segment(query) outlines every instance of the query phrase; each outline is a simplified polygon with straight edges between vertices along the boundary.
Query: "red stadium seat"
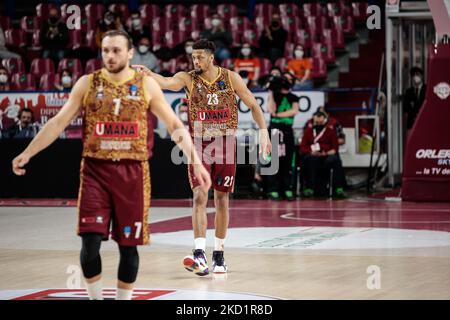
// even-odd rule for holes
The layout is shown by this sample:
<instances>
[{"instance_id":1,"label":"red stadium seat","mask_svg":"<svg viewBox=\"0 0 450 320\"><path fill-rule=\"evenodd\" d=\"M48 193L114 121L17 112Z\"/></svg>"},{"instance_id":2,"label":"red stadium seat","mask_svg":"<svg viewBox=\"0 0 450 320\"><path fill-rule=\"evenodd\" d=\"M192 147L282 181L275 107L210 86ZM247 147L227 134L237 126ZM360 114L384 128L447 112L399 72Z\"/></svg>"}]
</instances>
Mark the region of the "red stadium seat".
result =
<instances>
[{"instance_id":1,"label":"red stadium seat","mask_svg":"<svg viewBox=\"0 0 450 320\"><path fill-rule=\"evenodd\" d=\"M287 42L285 45L285 49L284 56L288 58L292 58L293 57L294 47L295 49L295 44L291 42Z\"/></svg>"},{"instance_id":2,"label":"red stadium seat","mask_svg":"<svg viewBox=\"0 0 450 320\"><path fill-rule=\"evenodd\" d=\"M175 74L177 69L177 61L174 57L174 59L170 59L169 61L159 61L159 65L161 66L161 70L163 71L167 71L172 74Z\"/></svg>"},{"instance_id":3,"label":"red stadium seat","mask_svg":"<svg viewBox=\"0 0 450 320\"><path fill-rule=\"evenodd\" d=\"M20 29L9 29L5 31L4 30L5 36L5 42L7 47L14 48L22 48L26 46L27 44L27 39L25 31Z\"/></svg>"},{"instance_id":4,"label":"red stadium seat","mask_svg":"<svg viewBox=\"0 0 450 320\"><path fill-rule=\"evenodd\" d=\"M53 73L46 73L41 76L39 82L39 90L54 90L57 88L55 87L56 75Z\"/></svg>"},{"instance_id":5,"label":"red stadium seat","mask_svg":"<svg viewBox=\"0 0 450 320\"><path fill-rule=\"evenodd\" d=\"M152 23L152 31L159 31L162 33L160 34L165 34L167 31L175 29L171 26L171 20L165 17L158 17L154 19Z\"/></svg>"},{"instance_id":6,"label":"red stadium seat","mask_svg":"<svg viewBox=\"0 0 450 320\"><path fill-rule=\"evenodd\" d=\"M35 30L33 33L32 38L31 49L34 50L40 50L42 49L41 42L41 30Z\"/></svg>"},{"instance_id":7,"label":"red stadium seat","mask_svg":"<svg viewBox=\"0 0 450 320\"><path fill-rule=\"evenodd\" d=\"M155 4L144 4L139 7L139 9L141 17L147 21L147 25L153 19L160 16L161 15L161 11L159 6Z\"/></svg>"},{"instance_id":8,"label":"red stadium seat","mask_svg":"<svg viewBox=\"0 0 450 320\"><path fill-rule=\"evenodd\" d=\"M164 7L164 11L163 15L168 18L171 18L173 22L174 21L178 21L183 17L187 15L187 11L185 7L183 5L177 4L169 4Z\"/></svg>"},{"instance_id":9,"label":"red stadium seat","mask_svg":"<svg viewBox=\"0 0 450 320\"><path fill-rule=\"evenodd\" d=\"M85 73L88 74L100 69L104 66L103 65L102 59L91 59L87 61L85 68Z\"/></svg>"},{"instance_id":10,"label":"red stadium seat","mask_svg":"<svg viewBox=\"0 0 450 320\"><path fill-rule=\"evenodd\" d=\"M199 22L202 21L206 18L211 16L211 13L210 8L208 5L204 4L195 4L190 6L190 16L192 19L197 21L197 23L201 23Z\"/></svg>"},{"instance_id":11,"label":"red stadium seat","mask_svg":"<svg viewBox=\"0 0 450 320\"><path fill-rule=\"evenodd\" d=\"M36 30L42 29L41 28L41 22L38 17L23 16L21 20L20 18L20 28L26 32L27 33L32 33Z\"/></svg>"},{"instance_id":12,"label":"red stadium seat","mask_svg":"<svg viewBox=\"0 0 450 320\"><path fill-rule=\"evenodd\" d=\"M193 30L191 33L191 38L195 41L199 39L200 39L200 37L201 31L199 30Z\"/></svg>"},{"instance_id":13,"label":"red stadium seat","mask_svg":"<svg viewBox=\"0 0 450 320\"><path fill-rule=\"evenodd\" d=\"M72 74L79 73L83 73L83 68L80 60L76 58L72 59L64 58L59 62L58 69L58 73L61 73L63 69L67 69L71 71Z\"/></svg>"},{"instance_id":14,"label":"red stadium seat","mask_svg":"<svg viewBox=\"0 0 450 320\"><path fill-rule=\"evenodd\" d=\"M198 30L199 28L199 24L198 20L195 19L190 17L182 17L179 22L178 26L179 30L184 31L187 33L191 33L194 30Z\"/></svg>"},{"instance_id":15,"label":"red stadium seat","mask_svg":"<svg viewBox=\"0 0 450 320\"><path fill-rule=\"evenodd\" d=\"M236 30L231 30L232 42L231 46L233 47L237 47L241 45L242 31Z\"/></svg>"},{"instance_id":16,"label":"red stadium seat","mask_svg":"<svg viewBox=\"0 0 450 320\"><path fill-rule=\"evenodd\" d=\"M20 73L25 73L25 67L24 63L21 58L6 58L8 59L3 59L2 62L3 67L7 69L9 73L9 74Z\"/></svg>"},{"instance_id":17,"label":"red stadium seat","mask_svg":"<svg viewBox=\"0 0 450 320\"><path fill-rule=\"evenodd\" d=\"M283 72L287 70L287 65L288 59L286 58L278 58L275 63L275 67L276 66L281 69L282 73Z\"/></svg>"},{"instance_id":18,"label":"red stadium seat","mask_svg":"<svg viewBox=\"0 0 450 320\"><path fill-rule=\"evenodd\" d=\"M291 16L282 16L281 20L283 27L287 32L288 30L288 37L289 35L292 39L292 35L300 29L302 28L302 24L300 18L296 16L295 17Z\"/></svg>"},{"instance_id":19,"label":"red stadium seat","mask_svg":"<svg viewBox=\"0 0 450 320\"><path fill-rule=\"evenodd\" d=\"M366 21L368 15L367 14L367 9L368 5L367 2L355 2L351 4L351 12L355 22L362 23Z\"/></svg>"},{"instance_id":20,"label":"red stadium seat","mask_svg":"<svg viewBox=\"0 0 450 320\"><path fill-rule=\"evenodd\" d=\"M270 18L263 16L258 16L254 18L255 22L256 31L258 35L258 37L260 37L264 30L269 24L270 26Z\"/></svg>"},{"instance_id":21,"label":"red stadium seat","mask_svg":"<svg viewBox=\"0 0 450 320\"><path fill-rule=\"evenodd\" d=\"M12 90L25 91L32 91L36 90L36 84L34 76L31 74L20 73L16 73L12 75L11 80L11 88Z\"/></svg>"},{"instance_id":22,"label":"red stadium seat","mask_svg":"<svg viewBox=\"0 0 450 320\"><path fill-rule=\"evenodd\" d=\"M158 30L152 29L151 34L152 32L152 51L156 51L158 50L162 47L163 43L162 37L163 33L162 32Z\"/></svg>"},{"instance_id":23,"label":"red stadium seat","mask_svg":"<svg viewBox=\"0 0 450 320\"><path fill-rule=\"evenodd\" d=\"M48 18L48 15L51 8L56 8L59 10L57 5L52 3L41 3L36 6L36 16L40 18L42 19L40 20L44 20Z\"/></svg>"},{"instance_id":24,"label":"red stadium seat","mask_svg":"<svg viewBox=\"0 0 450 320\"><path fill-rule=\"evenodd\" d=\"M43 74L48 73L55 73L55 68L54 63L52 59L36 58L31 62L30 73L37 78L41 77Z\"/></svg>"},{"instance_id":25,"label":"red stadium seat","mask_svg":"<svg viewBox=\"0 0 450 320\"><path fill-rule=\"evenodd\" d=\"M166 46L172 49L173 48L177 45L185 41L188 37L186 32L179 30L172 30L166 32L164 37L165 39Z\"/></svg>"},{"instance_id":26,"label":"red stadium seat","mask_svg":"<svg viewBox=\"0 0 450 320\"><path fill-rule=\"evenodd\" d=\"M331 44L334 49L341 49L339 50L345 49L345 45L344 36L342 29L338 28L334 29L327 29L323 30L322 37L322 42L328 43L332 43Z\"/></svg>"},{"instance_id":27,"label":"red stadium seat","mask_svg":"<svg viewBox=\"0 0 450 320\"><path fill-rule=\"evenodd\" d=\"M232 70L234 70L234 59L232 58L226 58L228 59L224 59L221 63L221 67L226 68Z\"/></svg>"},{"instance_id":28,"label":"red stadium seat","mask_svg":"<svg viewBox=\"0 0 450 320\"><path fill-rule=\"evenodd\" d=\"M333 18L331 22L331 26L332 28L336 28L340 27L345 35L348 36L355 36L356 33L353 18L352 16L338 16Z\"/></svg>"},{"instance_id":29,"label":"red stadium seat","mask_svg":"<svg viewBox=\"0 0 450 320\"><path fill-rule=\"evenodd\" d=\"M305 49L307 49L311 48L313 41L312 36L309 31L310 30L300 29L298 30L292 34L292 42L301 44Z\"/></svg>"},{"instance_id":30,"label":"red stadium seat","mask_svg":"<svg viewBox=\"0 0 450 320\"><path fill-rule=\"evenodd\" d=\"M299 17L300 15L300 10L298 6L294 3L286 3L282 4L279 4L278 8L281 16L284 17Z\"/></svg>"},{"instance_id":31,"label":"red stadium seat","mask_svg":"<svg viewBox=\"0 0 450 320\"><path fill-rule=\"evenodd\" d=\"M248 43L252 46L255 47L259 47L259 41L258 43L259 38L257 32L252 29L246 29L248 30L244 30L244 31L241 38L241 42L244 43Z\"/></svg>"},{"instance_id":32,"label":"red stadium seat","mask_svg":"<svg viewBox=\"0 0 450 320\"><path fill-rule=\"evenodd\" d=\"M225 21L229 21L231 18L239 16L238 15L238 10L236 5L232 4L218 4L216 10L217 8L217 12L224 20Z\"/></svg>"},{"instance_id":33,"label":"red stadium seat","mask_svg":"<svg viewBox=\"0 0 450 320\"><path fill-rule=\"evenodd\" d=\"M243 32L244 30L252 28L252 24L248 18L239 16L240 17L232 17L229 21L231 31L235 31Z\"/></svg>"},{"instance_id":34,"label":"red stadium seat","mask_svg":"<svg viewBox=\"0 0 450 320\"><path fill-rule=\"evenodd\" d=\"M82 47L88 48L94 51L98 49L95 37L95 30L88 30L86 34L85 43L82 44Z\"/></svg>"},{"instance_id":35,"label":"red stadium seat","mask_svg":"<svg viewBox=\"0 0 450 320\"><path fill-rule=\"evenodd\" d=\"M130 15L128 5L126 4L113 3L108 6L108 10L116 14L120 19L123 24L125 24Z\"/></svg>"},{"instance_id":36,"label":"red stadium seat","mask_svg":"<svg viewBox=\"0 0 450 320\"><path fill-rule=\"evenodd\" d=\"M262 58L261 60L260 58L260 65L261 63L260 71L260 75L264 75L269 74L270 71L272 67L272 65L269 59Z\"/></svg>"},{"instance_id":37,"label":"red stadium seat","mask_svg":"<svg viewBox=\"0 0 450 320\"><path fill-rule=\"evenodd\" d=\"M305 17L314 16L322 16L325 14L325 10L324 9L320 3L307 3L303 4L303 9Z\"/></svg>"},{"instance_id":38,"label":"red stadium seat","mask_svg":"<svg viewBox=\"0 0 450 320\"><path fill-rule=\"evenodd\" d=\"M11 21L10 17L4 16L0 16L0 25L3 31L7 30L12 28Z\"/></svg>"},{"instance_id":39,"label":"red stadium seat","mask_svg":"<svg viewBox=\"0 0 450 320\"><path fill-rule=\"evenodd\" d=\"M68 30L69 36L69 41L66 47L68 49L75 50L81 47L82 45L83 39L83 34L82 30L78 30L74 29L72 30Z\"/></svg>"},{"instance_id":40,"label":"red stadium seat","mask_svg":"<svg viewBox=\"0 0 450 320\"><path fill-rule=\"evenodd\" d=\"M105 8L103 4L96 4L93 3L86 5L85 8L84 7L86 17L93 17L95 20L100 21L102 20L105 12Z\"/></svg>"},{"instance_id":41,"label":"red stadium seat","mask_svg":"<svg viewBox=\"0 0 450 320\"><path fill-rule=\"evenodd\" d=\"M330 63L330 64L335 63L336 59L333 48L331 43L314 43L312 46L312 57L315 58L322 58L327 64Z\"/></svg>"},{"instance_id":42,"label":"red stadium seat","mask_svg":"<svg viewBox=\"0 0 450 320\"><path fill-rule=\"evenodd\" d=\"M276 12L277 12L277 10L273 4L267 3L259 3L255 5L255 9L254 13L255 17L264 17L270 20L273 13Z\"/></svg>"},{"instance_id":43,"label":"red stadium seat","mask_svg":"<svg viewBox=\"0 0 450 320\"><path fill-rule=\"evenodd\" d=\"M327 77L327 68L326 64L324 60L320 58L313 58L313 64L311 72L311 78L314 79L326 79Z\"/></svg>"},{"instance_id":44,"label":"red stadium seat","mask_svg":"<svg viewBox=\"0 0 450 320\"><path fill-rule=\"evenodd\" d=\"M340 11L340 7L338 3L330 2L326 4L326 12L329 17L333 17L342 15L341 14Z\"/></svg>"}]
</instances>

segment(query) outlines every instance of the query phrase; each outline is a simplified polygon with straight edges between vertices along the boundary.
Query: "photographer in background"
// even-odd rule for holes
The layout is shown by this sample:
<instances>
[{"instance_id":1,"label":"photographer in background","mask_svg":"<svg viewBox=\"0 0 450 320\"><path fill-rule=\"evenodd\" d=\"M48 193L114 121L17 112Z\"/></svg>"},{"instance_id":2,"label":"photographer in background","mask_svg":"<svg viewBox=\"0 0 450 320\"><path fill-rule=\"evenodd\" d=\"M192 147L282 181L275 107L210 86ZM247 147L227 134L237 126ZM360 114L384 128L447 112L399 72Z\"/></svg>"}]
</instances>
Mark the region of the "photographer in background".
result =
<instances>
[{"instance_id":1,"label":"photographer in background","mask_svg":"<svg viewBox=\"0 0 450 320\"><path fill-rule=\"evenodd\" d=\"M278 149L279 163L279 169L277 173L269 177L269 198L273 200L279 200L281 193L286 200L294 200L291 180L292 172L292 162L295 149L294 141L293 124L295 115L299 112L299 97L291 93L292 84L287 78L274 76L271 80L269 86L268 109L271 115L269 130L273 138L275 135L279 135L279 145Z\"/></svg>"},{"instance_id":2,"label":"photographer in background","mask_svg":"<svg viewBox=\"0 0 450 320\"><path fill-rule=\"evenodd\" d=\"M25 109L20 110L18 115L19 121L17 124L15 124L8 129L5 135L5 137L13 139L34 138L38 131L38 127L34 122L33 124L34 119L32 110L27 108L23 108Z\"/></svg>"}]
</instances>

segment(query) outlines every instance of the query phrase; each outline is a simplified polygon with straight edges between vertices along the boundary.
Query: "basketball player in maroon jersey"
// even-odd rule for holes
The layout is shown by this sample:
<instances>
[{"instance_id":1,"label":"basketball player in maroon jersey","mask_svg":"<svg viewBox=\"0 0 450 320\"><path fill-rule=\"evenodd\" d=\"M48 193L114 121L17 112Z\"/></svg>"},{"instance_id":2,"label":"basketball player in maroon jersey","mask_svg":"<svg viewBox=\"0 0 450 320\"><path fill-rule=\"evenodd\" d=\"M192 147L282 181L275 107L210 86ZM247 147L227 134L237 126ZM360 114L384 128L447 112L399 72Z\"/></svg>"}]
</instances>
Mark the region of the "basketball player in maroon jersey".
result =
<instances>
[{"instance_id":1,"label":"basketball player in maroon jersey","mask_svg":"<svg viewBox=\"0 0 450 320\"><path fill-rule=\"evenodd\" d=\"M197 150L202 156L202 161L211 175L216 213L215 218L215 246L212 258L213 262L212 269L213 273L226 273L228 269L224 259L223 251L229 222L229 193L233 191L236 167L236 143L235 134L238 122L238 108L236 94L250 108L253 117L260 129L260 150L265 158L271 151L271 146L265 120L261 108L239 75L233 71L214 65L214 58L215 47L213 42L202 39L194 43L192 55L195 70L188 72L180 72L171 77L164 77L145 69L163 89L178 91L185 88L189 104L189 128ZM205 251L207 223L206 208L209 194L199 187L198 182L193 173L192 166L189 166L189 177L194 199L193 214L192 219L193 223L195 248L192 256L188 256L183 259L183 263L186 269L202 276L209 273ZM205 152L212 141L224 147L215 150L215 154L209 154Z\"/></svg>"},{"instance_id":2,"label":"basketball player in maroon jersey","mask_svg":"<svg viewBox=\"0 0 450 320\"><path fill-rule=\"evenodd\" d=\"M73 88L68 100L58 114L50 120L21 154L14 159L12 164L14 173L18 175L26 174L24 167L31 158L51 144L70 123L73 118L81 111L83 115L83 148L80 175L80 186L78 202L78 234L83 239L80 260L90 299L102 300L100 244L102 240L108 240L110 233L119 246L120 257L116 298L122 300L131 299L133 287L138 273L139 260L137 245L149 244L148 218L150 202L150 191L149 160L153 143L153 129L149 114L152 112L167 125L168 130L172 135L175 131L179 139L175 139L192 164L195 179L199 180L200 188L207 192L211 183L209 175L196 153L189 134L166 101L158 84L151 78L129 67L129 61L133 55L132 41L129 35L123 31L116 30L105 33L102 40L102 58L105 67L79 79Z\"/></svg>"}]
</instances>

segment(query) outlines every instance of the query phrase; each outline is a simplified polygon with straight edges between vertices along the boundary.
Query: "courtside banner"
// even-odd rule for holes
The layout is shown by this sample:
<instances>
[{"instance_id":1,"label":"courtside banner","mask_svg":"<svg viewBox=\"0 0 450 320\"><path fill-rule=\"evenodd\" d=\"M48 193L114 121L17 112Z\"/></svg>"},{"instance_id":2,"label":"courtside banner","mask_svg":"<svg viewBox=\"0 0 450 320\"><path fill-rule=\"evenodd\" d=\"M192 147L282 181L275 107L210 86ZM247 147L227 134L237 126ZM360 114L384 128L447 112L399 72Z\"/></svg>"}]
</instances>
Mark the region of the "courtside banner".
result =
<instances>
[{"instance_id":1,"label":"courtside banner","mask_svg":"<svg viewBox=\"0 0 450 320\"><path fill-rule=\"evenodd\" d=\"M0 129L5 130L18 121L18 114L21 109L28 108L33 111L35 125L41 127L51 118L58 113L61 108L68 99L70 93L60 92L4 92L0 94ZM299 106L300 112L295 118L293 128L302 128L319 106L323 106L325 98L323 92L319 91L294 91L293 93L299 97ZM242 101L238 100L239 112L239 128L246 129L253 127L254 123L251 111ZM80 115L73 120L69 126L61 136L61 138L73 138L77 139L81 138L82 132L82 119ZM185 97L185 93L177 93L165 92L164 94L167 101L178 116L179 114L179 108ZM267 106L268 92L260 91L262 92L254 92L254 96L264 112L267 122L270 118L270 114L267 111ZM158 128L165 128L164 124L158 121Z\"/></svg>"}]
</instances>

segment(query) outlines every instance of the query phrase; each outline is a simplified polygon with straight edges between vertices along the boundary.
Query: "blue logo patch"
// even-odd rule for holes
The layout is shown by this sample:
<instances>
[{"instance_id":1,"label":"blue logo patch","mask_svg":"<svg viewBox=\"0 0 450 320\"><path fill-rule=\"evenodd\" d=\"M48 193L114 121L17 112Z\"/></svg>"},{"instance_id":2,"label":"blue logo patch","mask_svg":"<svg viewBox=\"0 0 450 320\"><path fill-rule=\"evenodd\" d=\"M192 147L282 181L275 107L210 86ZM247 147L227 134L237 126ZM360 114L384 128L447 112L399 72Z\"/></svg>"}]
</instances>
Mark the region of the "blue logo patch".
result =
<instances>
[{"instance_id":1,"label":"blue logo patch","mask_svg":"<svg viewBox=\"0 0 450 320\"><path fill-rule=\"evenodd\" d=\"M136 96L137 94L138 89L136 85L131 85L130 88L130 95L132 96Z\"/></svg>"},{"instance_id":2,"label":"blue logo patch","mask_svg":"<svg viewBox=\"0 0 450 320\"><path fill-rule=\"evenodd\" d=\"M125 228L124 226L124 234L126 238L130 238L129 237L131 233L131 228L130 226L126 226Z\"/></svg>"},{"instance_id":3,"label":"blue logo patch","mask_svg":"<svg viewBox=\"0 0 450 320\"><path fill-rule=\"evenodd\" d=\"M224 90L226 87L225 82L224 84L224 80L223 82L222 80L218 82L218 85L220 90Z\"/></svg>"}]
</instances>

